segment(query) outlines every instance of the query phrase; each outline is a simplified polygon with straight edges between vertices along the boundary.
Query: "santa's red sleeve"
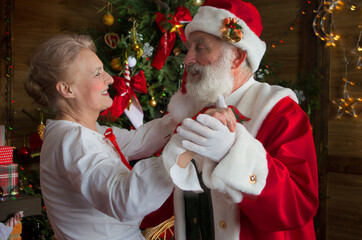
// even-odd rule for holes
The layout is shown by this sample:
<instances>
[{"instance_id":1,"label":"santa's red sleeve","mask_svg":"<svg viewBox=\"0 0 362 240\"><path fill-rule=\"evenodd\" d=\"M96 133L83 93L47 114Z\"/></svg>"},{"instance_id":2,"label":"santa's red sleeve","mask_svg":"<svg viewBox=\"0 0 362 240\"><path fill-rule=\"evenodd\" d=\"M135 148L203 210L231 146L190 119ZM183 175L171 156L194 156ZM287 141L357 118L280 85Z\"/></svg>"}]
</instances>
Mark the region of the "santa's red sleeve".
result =
<instances>
[{"instance_id":1,"label":"santa's red sleeve","mask_svg":"<svg viewBox=\"0 0 362 240\"><path fill-rule=\"evenodd\" d=\"M318 187L317 164L314 144L311 127L307 116L297 104L287 96L277 103L265 119L258 132L256 138L263 146L266 152L267 170L266 182L259 195L254 195L244 194L243 199L239 205L242 213L247 216L253 225L261 230L268 231L276 231L299 228L311 221L315 215L318 207Z\"/></svg>"}]
</instances>

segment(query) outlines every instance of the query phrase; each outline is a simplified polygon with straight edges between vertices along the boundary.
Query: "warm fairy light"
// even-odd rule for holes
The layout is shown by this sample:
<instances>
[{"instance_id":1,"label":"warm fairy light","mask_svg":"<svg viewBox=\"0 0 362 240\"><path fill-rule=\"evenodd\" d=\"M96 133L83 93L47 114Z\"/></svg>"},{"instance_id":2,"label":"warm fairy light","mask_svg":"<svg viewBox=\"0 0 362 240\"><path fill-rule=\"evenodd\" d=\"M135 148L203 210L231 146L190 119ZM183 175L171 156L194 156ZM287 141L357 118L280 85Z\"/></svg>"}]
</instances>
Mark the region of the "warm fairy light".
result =
<instances>
[{"instance_id":1,"label":"warm fairy light","mask_svg":"<svg viewBox=\"0 0 362 240\"><path fill-rule=\"evenodd\" d=\"M354 11L356 8L355 4L354 6L353 4L350 9L352 11Z\"/></svg>"},{"instance_id":2,"label":"warm fairy light","mask_svg":"<svg viewBox=\"0 0 362 240\"><path fill-rule=\"evenodd\" d=\"M275 48L279 45L285 43L284 39L283 41L283 36L290 32L295 30L294 26L300 22L300 20L301 16L306 15L306 14L309 10L311 11L313 11L309 9L311 5L311 1L309 0L303 5L303 7L299 10L298 10L296 18L293 21L285 31L279 36L278 40L275 41L271 43L269 43L272 48Z\"/></svg>"}]
</instances>

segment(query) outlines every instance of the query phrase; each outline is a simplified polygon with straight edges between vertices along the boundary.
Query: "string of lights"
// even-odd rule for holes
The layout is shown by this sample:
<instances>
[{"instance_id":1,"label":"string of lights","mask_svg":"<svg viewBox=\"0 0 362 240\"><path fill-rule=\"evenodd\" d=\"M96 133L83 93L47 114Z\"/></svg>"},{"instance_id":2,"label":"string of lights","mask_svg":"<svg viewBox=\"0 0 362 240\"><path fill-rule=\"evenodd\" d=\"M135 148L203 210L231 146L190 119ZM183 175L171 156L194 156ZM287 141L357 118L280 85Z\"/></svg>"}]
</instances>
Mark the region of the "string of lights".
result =
<instances>
[{"instance_id":1,"label":"string of lights","mask_svg":"<svg viewBox=\"0 0 362 240\"><path fill-rule=\"evenodd\" d=\"M362 101L362 97L352 97L349 90L350 87L355 86L355 83L348 78L348 76L350 61L346 54L346 48L344 44L340 39L341 37L334 21L334 13L342 9L349 9L350 11L354 11L362 5L361 3L358 4L353 1L329 0L331 1L323 0L318 8L315 12L317 13L313 22L313 30L318 38L325 42L325 47L335 47L339 44L343 52L343 60L345 65L344 76L342 79L343 83L343 90L342 97L337 100L332 100L332 103L336 104L338 108L336 117L339 119L348 114L354 118L358 117L355 108L356 104ZM362 32L361 25L357 25L360 31L356 46L351 52L352 55L356 55L358 58L355 69L360 70L361 68L361 62L362 46L361 48L360 43Z\"/></svg>"},{"instance_id":2,"label":"string of lights","mask_svg":"<svg viewBox=\"0 0 362 240\"><path fill-rule=\"evenodd\" d=\"M7 139L11 139L12 134L13 118L13 104L14 102L12 98L13 70L13 58L12 39L13 41L12 32L12 20L11 22L14 5L13 1L2 1L0 7L1 11L0 28L0 37L3 43L1 47L1 53L2 51L1 60L1 72L0 81L3 86L3 92L2 96L4 97L4 110L3 117L1 120L6 127Z\"/></svg>"}]
</instances>

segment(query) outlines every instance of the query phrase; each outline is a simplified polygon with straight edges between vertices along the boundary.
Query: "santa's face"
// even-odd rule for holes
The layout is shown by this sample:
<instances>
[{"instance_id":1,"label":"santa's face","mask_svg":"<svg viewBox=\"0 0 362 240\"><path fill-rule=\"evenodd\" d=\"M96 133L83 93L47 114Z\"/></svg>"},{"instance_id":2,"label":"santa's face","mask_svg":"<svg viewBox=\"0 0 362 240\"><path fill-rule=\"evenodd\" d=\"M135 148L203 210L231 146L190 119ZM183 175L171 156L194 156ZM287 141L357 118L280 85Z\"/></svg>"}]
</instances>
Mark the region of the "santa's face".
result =
<instances>
[{"instance_id":1,"label":"santa's face","mask_svg":"<svg viewBox=\"0 0 362 240\"><path fill-rule=\"evenodd\" d=\"M226 97L232 92L233 86L233 77L231 76L232 60L234 56L231 48L227 48L219 39L212 35L201 32L192 32L187 42L188 50L187 56L185 58L186 70L188 74L186 87L187 95L203 106L212 105L217 101L218 96L222 95Z\"/></svg>"}]
</instances>

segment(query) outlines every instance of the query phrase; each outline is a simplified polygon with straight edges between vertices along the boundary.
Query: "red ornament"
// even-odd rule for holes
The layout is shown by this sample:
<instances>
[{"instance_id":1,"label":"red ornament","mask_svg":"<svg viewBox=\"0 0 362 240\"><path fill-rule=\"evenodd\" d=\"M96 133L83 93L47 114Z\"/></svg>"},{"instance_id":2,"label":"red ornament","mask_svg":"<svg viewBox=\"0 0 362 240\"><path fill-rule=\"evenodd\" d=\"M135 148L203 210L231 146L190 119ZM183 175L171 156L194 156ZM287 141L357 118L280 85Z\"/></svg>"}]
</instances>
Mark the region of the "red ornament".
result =
<instances>
[{"instance_id":1,"label":"red ornament","mask_svg":"<svg viewBox=\"0 0 362 240\"><path fill-rule=\"evenodd\" d=\"M38 151L40 151L43 142L38 133L32 133L29 137L29 141L30 149L32 153Z\"/></svg>"},{"instance_id":2,"label":"red ornament","mask_svg":"<svg viewBox=\"0 0 362 240\"><path fill-rule=\"evenodd\" d=\"M26 160L30 158L31 151L30 148L29 148L25 146L21 148L18 151L18 156L20 159L21 160Z\"/></svg>"}]
</instances>

